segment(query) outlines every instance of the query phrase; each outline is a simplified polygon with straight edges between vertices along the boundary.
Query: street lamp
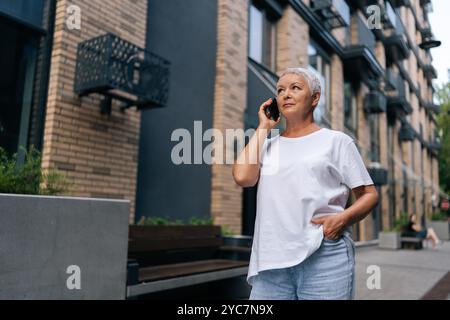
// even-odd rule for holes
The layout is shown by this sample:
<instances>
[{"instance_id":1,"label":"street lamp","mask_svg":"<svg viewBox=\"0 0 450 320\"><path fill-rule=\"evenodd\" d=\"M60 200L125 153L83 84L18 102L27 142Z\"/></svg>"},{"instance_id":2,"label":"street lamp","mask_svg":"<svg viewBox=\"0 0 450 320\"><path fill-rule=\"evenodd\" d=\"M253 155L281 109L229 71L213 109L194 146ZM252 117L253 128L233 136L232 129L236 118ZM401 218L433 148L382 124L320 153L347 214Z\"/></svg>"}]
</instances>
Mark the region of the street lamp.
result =
<instances>
[{"instance_id":1,"label":"street lamp","mask_svg":"<svg viewBox=\"0 0 450 320\"><path fill-rule=\"evenodd\" d=\"M419 45L420 48L426 50L424 49L429 49L433 48L438 47L441 45L441 41L433 39L434 38L428 38L430 39L425 39L425 41L420 44Z\"/></svg>"}]
</instances>

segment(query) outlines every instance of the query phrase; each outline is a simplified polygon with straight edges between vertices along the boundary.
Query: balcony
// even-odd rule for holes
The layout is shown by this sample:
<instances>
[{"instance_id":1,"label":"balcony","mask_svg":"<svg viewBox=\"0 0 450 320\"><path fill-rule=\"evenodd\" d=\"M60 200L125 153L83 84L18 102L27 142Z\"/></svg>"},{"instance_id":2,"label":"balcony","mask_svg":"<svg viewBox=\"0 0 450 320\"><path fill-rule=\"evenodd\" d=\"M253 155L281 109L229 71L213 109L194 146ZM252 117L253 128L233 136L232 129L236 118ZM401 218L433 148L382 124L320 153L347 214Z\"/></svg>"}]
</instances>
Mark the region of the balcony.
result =
<instances>
[{"instance_id":1,"label":"balcony","mask_svg":"<svg viewBox=\"0 0 450 320\"><path fill-rule=\"evenodd\" d=\"M387 102L385 95L379 91L375 90L371 91L371 92L367 93L364 99L364 109L366 113L381 113L386 112Z\"/></svg>"},{"instance_id":2,"label":"balcony","mask_svg":"<svg viewBox=\"0 0 450 320\"><path fill-rule=\"evenodd\" d=\"M325 24L327 29L331 29L348 26L350 25L350 9L345 0L311 0L311 8L314 13L316 13Z\"/></svg>"},{"instance_id":3,"label":"balcony","mask_svg":"<svg viewBox=\"0 0 450 320\"><path fill-rule=\"evenodd\" d=\"M169 91L170 62L159 56L143 49L111 33L103 35L87 40L78 44L76 70L74 86L74 91L81 97L95 93L105 96L100 105L102 114L111 114L112 98L121 101L124 109L134 106L140 109L158 108L166 105Z\"/></svg>"},{"instance_id":4,"label":"balcony","mask_svg":"<svg viewBox=\"0 0 450 320\"><path fill-rule=\"evenodd\" d=\"M371 5L376 5L378 4L378 0L348 0L347 2L353 7L360 8L364 8Z\"/></svg>"},{"instance_id":5,"label":"balcony","mask_svg":"<svg viewBox=\"0 0 450 320\"><path fill-rule=\"evenodd\" d=\"M439 114L441 112L441 108L440 105L437 105L431 102L425 104L425 108L429 110L430 112L434 112L435 114Z\"/></svg>"},{"instance_id":6,"label":"balcony","mask_svg":"<svg viewBox=\"0 0 450 320\"><path fill-rule=\"evenodd\" d=\"M404 142L407 141L414 141L416 135L414 130L407 122L403 123L399 132L399 140Z\"/></svg>"},{"instance_id":7,"label":"balcony","mask_svg":"<svg viewBox=\"0 0 450 320\"><path fill-rule=\"evenodd\" d=\"M353 17L354 24L356 22L356 31L357 33L356 42L344 48L344 67L346 75L349 79L359 80L362 78L366 78L370 80L378 80L383 74L383 70L375 55L375 50L376 40L374 34L357 15Z\"/></svg>"},{"instance_id":8,"label":"balcony","mask_svg":"<svg viewBox=\"0 0 450 320\"><path fill-rule=\"evenodd\" d=\"M371 177L374 184L379 186L382 185L386 185L388 181L388 173L387 169L381 167L381 164L377 163L371 163L368 168L368 172Z\"/></svg>"},{"instance_id":9,"label":"balcony","mask_svg":"<svg viewBox=\"0 0 450 320\"><path fill-rule=\"evenodd\" d=\"M397 21L397 17L395 11L389 2L385 2L384 8L383 6L382 9L382 14L381 21L383 24L384 28L389 29L394 29L396 25Z\"/></svg>"},{"instance_id":10,"label":"balcony","mask_svg":"<svg viewBox=\"0 0 450 320\"><path fill-rule=\"evenodd\" d=\"M383 38L383 41L385 46L386 54L387 58L393 62L397 62L408 58L410 54L410 51L407 43L407 39L404 30L403 25L394 10L389 13L389 20L393 27L390 31L388 35Z\"/></svg>"},{"instance_id":11,"label":"balcony","mask_svg":"<svg viewBox=\"0 0 450 320\"><path fill-rule=\"evenodd\" d=\"M394 7L398 8L399 7L406 6L411 2L408 0L391 0L392 3Z\"/></svg>"},{"instance_id":12,"label":"balcony","mask_svg":"<svg viewBox=\"0 0 450 320\"><path fill-rule=\"evenodd\" d=\"M388 113L394 114L400 116L412 113L412 108L410 104L406 98L405 90L405 86L403 78L399 75L392 72L394 71L388 71L393 74L390 75L393 87L395 91L390 93L387 97L387 109Z\"/></svg>"},{"instance_id":13,"label":"balcony","mask_svg":"<svg viewBox=\"0 0 450 320\"><path fill-rule=\"evenodd\" d=\"M438 78L437 77L437 72L435 68L430 64L428 64L423 66L423 70L425 77L429 79L429 80Z\"/></svg>"},{"instance_id":14,"label":"balcony","mask_svg":"<svg viewBox=\"0 0 450 320\"><path fill-rule=\"evenodd\" d=\"M397 79L397 75L391 68L387 68L386 70L385 77L385 85L384 89L387 91L392 91L396 90Z\"/></svg>"},{"instance_id":15,"label":"balcony","mask_svg":"<svg viewBox=\"0 0 450 320\"><path fill-rule=\"evenodd\" d=\"M432 139L428 144L429 148L432 150L438 151L439 150L442 148L442 145L440 141L440 140L441 139L436 137L433 141Z\"/></svg>"}]
</instances>

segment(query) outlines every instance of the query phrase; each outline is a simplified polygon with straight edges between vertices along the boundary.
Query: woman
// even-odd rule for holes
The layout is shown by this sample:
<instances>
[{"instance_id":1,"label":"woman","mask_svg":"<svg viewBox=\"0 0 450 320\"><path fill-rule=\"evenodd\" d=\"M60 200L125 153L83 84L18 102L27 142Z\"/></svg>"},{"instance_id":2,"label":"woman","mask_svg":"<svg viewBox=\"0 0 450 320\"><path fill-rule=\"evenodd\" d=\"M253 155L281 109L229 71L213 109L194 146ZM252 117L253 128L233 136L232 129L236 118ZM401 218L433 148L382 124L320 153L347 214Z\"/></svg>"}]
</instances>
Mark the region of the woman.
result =
<instances>
[{"instance_id":1,"label":"woman","mask_svg":"<svg viewBox=\"0 0 450 320\"><path fill-rule=\"evenodd\" d=\"M280 122L281 116L276 122L265 115L265 107L271 104L271 98L261 105L258 112L259 124L255 134L238 157L233 167L233 176L237 184L245 188L258 185L257 198L257 211L250 264L247 279L252 288L250 299L352 299L354 292L354 244L351 238L351 225L363 219L378 203L378 195L354 142L348 135L338 131L320 127L314 123L313 112L320 100L321 86L318 77L306 68L291 68L282 74L277 84L277 102L281 114L286 120L286 128L282 133L269 139L266 135ZM350 207L345 209L350 189L354 192L357 201Z\"/></svg>"},{"instance_id":2,"label":"woman","mask_svg":"<svg viewBox=\"0 0 450 320\"><path fill-rule=\"evenodd\" d=\"M440 241L435 232L432 228L429 228L423 229L420 225L416 223L417 219L416 215L412 213L409 217L409 222L406 228L406 232L409 234L414 234L416 237L424 239L431 239L433 243L433 248L436 248L436 246L442 244L442 241Z\"/></svg>"}]
</instances>

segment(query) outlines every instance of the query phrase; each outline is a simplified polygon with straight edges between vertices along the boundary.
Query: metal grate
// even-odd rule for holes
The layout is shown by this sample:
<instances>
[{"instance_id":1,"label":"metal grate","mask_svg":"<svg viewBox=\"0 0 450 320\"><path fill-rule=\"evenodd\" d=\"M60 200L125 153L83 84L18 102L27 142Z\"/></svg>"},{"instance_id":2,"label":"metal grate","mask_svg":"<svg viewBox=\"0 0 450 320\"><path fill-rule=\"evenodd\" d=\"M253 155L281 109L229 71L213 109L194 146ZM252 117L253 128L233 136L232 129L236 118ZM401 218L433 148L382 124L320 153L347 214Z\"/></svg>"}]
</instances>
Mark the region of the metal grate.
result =
<instances>
[{"instance_id":1,"label":"metal grate","mask_svg":"<svg viewBox=\"0 0 450 320\"><path fill-rule=\"evenodd\" d=\"M105 95L109 100L116 99L126 102L124 108L135 106L139 108L162 107L167 103L168 98L170 70L170 63L166 60L110 33L83 42L78 45L76 72L74 90L78 95L83 96L93 93L99 93Z\"/></svg>"}]
</instances>

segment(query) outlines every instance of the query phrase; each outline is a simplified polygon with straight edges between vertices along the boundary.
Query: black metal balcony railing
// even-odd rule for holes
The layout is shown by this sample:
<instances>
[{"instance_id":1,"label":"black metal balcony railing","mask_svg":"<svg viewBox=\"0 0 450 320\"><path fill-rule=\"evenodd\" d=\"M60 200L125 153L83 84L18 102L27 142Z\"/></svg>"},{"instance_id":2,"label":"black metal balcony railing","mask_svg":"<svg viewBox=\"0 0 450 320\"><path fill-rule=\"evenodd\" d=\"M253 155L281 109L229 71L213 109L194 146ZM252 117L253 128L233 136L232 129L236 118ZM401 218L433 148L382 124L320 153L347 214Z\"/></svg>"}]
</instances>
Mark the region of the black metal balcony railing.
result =
<instances>
[{"instance_id":1,"label":"black metal balcony railing","mask_svg":"<svg viewBox=\"0 0 450 320\"><path fill-rule=\"evenodd\" d=\"M438 114L441 112L441 108L440 105L437 105L431 102L425 104L425 108L429 110L431 112L435 112L433 113Z\"/></svg>"},{"instance_id":2,"label":"black metal balcony railing","mask_svg":"<svg viewBox=\"0 0 450 320\"><path fill-rule=\"evenodd\" d=\"M404 31L404 28L400 20L394 12L390 19L395 20L393 23L393 28L389 35L383 38L384 43L387 57L393 62L397 62L408 58L410 54L407 38Z\"/></svg>"},{"instance_id":3,"label":"black metal balcony railing","mask_svg":"<svg viewBox=\"0 0 450 320\"><path fill-rule=\"evenodd\" d=\"M442 146L441 142L439 138L435 138L435 139L429 142L428 144L430 149L435 150L436 150L436 151L441 149L442 147Z\"/></svg>"},{"instance_id":4,"label":"black metal balcony railing","mask_svg":"<svg viewBox=\"0 0 450 320\"><path fill-rule=\"evenodd\" d=\"M396 90L397 82L397 76L395 72L390 68L388 68L386 69L385 80L385 90L388 91Z\"/></svg>"},{"instance_id":5,"label":"black metal balcony railing","mask_svg":"<svg viewBox=\"0 0 450 320\"><path fill-rule=\"evenodd\" d=\"M397 7L406 6L410 3L409 0L391 0L392 3L394 7Z\"/></svg>"},{"instance_id":6,"label":"black metal balcony railing","mask_svg":"<svg viewBox=\"0 0 450 320\"><path fill-rule=\"evenodd\" d=\"M358 43L360 45L362 45L366 47L375 55L376 40L375 36L372 31L368 28L362 19L358 16L357 15L356 21L357 21Z\"/></svg>"},{"instance_id":7,"label":"black metal balcony railing","mask_svg":"<svg viewBox=\"0 0 450 320\"><path fill-rule=\"evenodd\" d=\"M345 0L311 0L311 7L314 12L323 19L328 29L331 29L350 25L350 9Z\"/></svg>"},{"instance_id":8,"label":"black metal balcony railing","mask_svg":"<svg viewBox=\"0 0 450 320\"><path fill-rule=\"evenodd\" d=\"M387 0L382 8L382 21L384 28L389 29L394 29L397 24L397 17L395 11L391 5Z\"/></svg>"},{"instance_id":9,"label":"black metal balcony railing","mask_svg":"<svg viewBox=\"0 0 450 320\"><path fill-rule=\"evenodd\" d=\"M423 70L425 77L426 77L431 80L432 79L436 79L437 77L437 72L435 68L430 64L427 64L423 66Z\"/></svg>"},{"instance_id":10,"label":"black metal balcony railing","mask_svg":"<svg viewBox=\"0 0 450 320\"><path fill-rule=\"evenodd\" d=\"M391 79L395 92L390 93L387 97L387 110L389 113L399 115L399 116L412 113L413 110L410 104L406 98L404 79L398 74L394 74L393 71L389 71Z\"/></svg>"},{"instance_id":11,"label":"black metal balcony railing","mask_svg":"<svg viewBox=\"0 0 450 320\"><path fill-rule=\"evenodd\" d=\"M344 48L344 66L346 74L349 78L357 79L366 78L372 80L378 80L383 74L383 70L375 55L376 40L374 35L359 16L355 16L354 20L356 24L355 32L357 32L356 39L357 43L353 43Z\"/></svg>"},{"instance_id":12,"label":"black metal balcony railing","mask_svg":"<svg viewBox=\"0 0 450 320\"><path fill-rule=\"evenodd\" d=\"M416 135L414 130L409 124L405 123L403 123L399 132L399 137L400 141L412 141L414 140Z\"/></svg>"},{"instance_id":13,"label":"black metal balcony railing","mask_svg":"<svg viewBox=\"0 0 450 320\"><path fill-rule=\"evenodd\" d=\"M384 94L379 91L374 90L370 92L365 95L364 100L364 109L366 113L381 113L386 112L387 104L387 100Z\"/></svg>"},{"instance_id":14,"label":"black metal balcony railing","mask_svg":"<svg viewBox=\"0 0 450 320\"><path fill-rule=\"evenodd\" d=\"M348 3L352 6L358 8L364 8L370 5L374 5L378 4L378 0L347 0Z\"/></svg>"},{"instance_id":15,"label":"black metal balcony railing","mask_svg":"<svg viewBox=\"0 0 450 320\"><path fill-rule=\"evenodd\" d=\"M374 184L379 186L382 185L386 185L388 180L388 173L387 169L380 167L373 167L369 166L368 168L368 172L371 177Z\"/></svg>"},{"instance_id":16,"label":"black metal balcony railing","mask_svg":"<svg viewBox=\"0 0 450 320\"><path fill-rule=\"evenodd\" d=\"M125 103L124 109L135 105L140 109L144 108L163 107L168 100L170 63L166 60L110 33L82 42L78 46L74 91L81 97L95 92L105 96L102 105L102 113L111 113L111 100L116 99Z\"/></svg>"},{"instance_id":17,"label":"black metal balcony railing","mask_svg":"<svg viewBox=\"0 0 450 320\"><path fill-rule=\"evenodd\" d=\"M432 31L431 33L431 28L427 27L426 28L422 28L419 30L423 39L429 38L433 36Z\"/></svg>"}]
</instances>

